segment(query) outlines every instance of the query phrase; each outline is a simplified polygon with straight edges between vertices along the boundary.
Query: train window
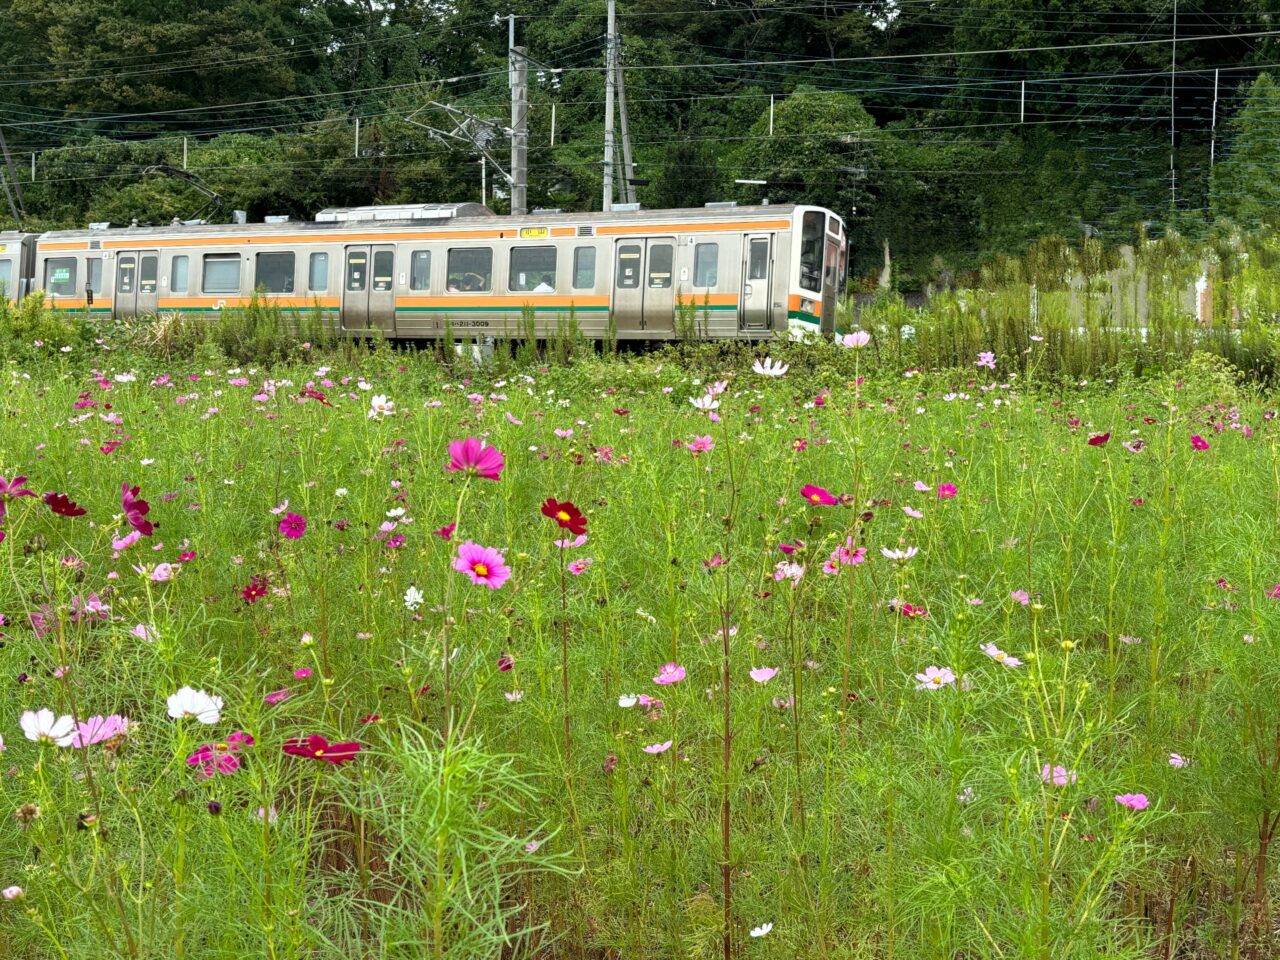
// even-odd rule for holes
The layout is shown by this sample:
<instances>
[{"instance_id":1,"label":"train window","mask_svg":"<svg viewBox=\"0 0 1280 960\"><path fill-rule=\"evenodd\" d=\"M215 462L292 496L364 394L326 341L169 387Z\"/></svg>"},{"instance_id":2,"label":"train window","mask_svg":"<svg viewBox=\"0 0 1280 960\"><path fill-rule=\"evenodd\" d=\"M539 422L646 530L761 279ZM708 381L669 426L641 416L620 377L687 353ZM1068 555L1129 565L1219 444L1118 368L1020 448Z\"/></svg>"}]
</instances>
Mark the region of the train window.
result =
<instances>
[{"instance_id":1,"label":"train window","mask_svg":"<svg viewBox=\"0 0 1280 960\"><path fill-rule=\"evenodd\" d=\"M508 281L509 290L522 292L545 293L554 293L556 286L556 249L552 247L526 247L512 249L510 253L510 267Z\"/></svg>"},{"instance_id":2,"label":"train window","mask_svg":"<svg viewBox=\"0 0 1280 960\"><path fill-rule=\"evenodd\" d=\"M326 291L328 286L328 253L311 253L309 261L309 281L308 286L310 291Z\"/></svg>"},{"instance_id":3,"label":"train window","mask_svg":"<svg viewBox=\"0 0 1280 960\"><path fill-rule=\"evenodd\" d=\"M205 254L203 260L203 269L202 292L209 294L239 293L240 289L240 281L241 267L239 254Z\"/></svg>"},{"instance_id":4,"label":"train window","mask_svg":"<svg viewBox=\"0 0 1280 960\"><path fill-rule=\"evenodd\" d=\"M802 224L800 254L800 284L802 288L817 292L821 291L822 262L824 243L824 215L816 210L804 213Z\"/></svg>"},{"instance_id":5,"label":"train window","mask_svg":"<svg viewBox=\"0 0 1280 960\"><path fill-rule=\"evenodd\" d=\"M431 252L426 250L412 251L410 269L410 289L417 291L426 291L430 289L431 258Z\"/></svg>"},{"instance_id":6,"label":"train window","mask_svg":"<svg viewBox=\"0 0 1280 960\"><path fill-rule=\"evenodd\" d=\"M698 288L708 288L717 286L718 272L718 243L703 243L695 246L693 287Z\"/></svg>"},{"instance_id":7,"label":"train window","mask_svg":"<svg viewBox=\"0 0 1280 960\"><path fill-rule=\"evenodd\" d=\"M596 251L594 247L577 247L574 253L574 265L572 285L574 289L586 289L595 288Z\"/></svg>"},{"instance_id":8,"label":"train window","mask_svg":"<svg viewBox=\"0 0 1280 960\"><path fill-rule=\"evenodd\" d=\"M768 278L769 251L769 240L764 238L750 240L748 258L748 273L747 277L748 281L764 280Z\"/></svg>"},{"instance_id":9,"label":"train window","mask_svg":"<svg viewBox=\"0 0 1280 960\"><path fill-rule=\"evenodd\" d=\"M459 248L449 250L447 261L447 284L449 292L489 292L492 287L492 248Z\"/></svg>"},{"instance_id":10,"label":"train window","mask_svg":"<svg viewBox=\"0 0 1280 960\"><path fill-rule=\"evenodd\" d=\"M119 294L134 294L136 290L136 258L132 255L121 255L117 262L117 270L116 289Z\"/></svg>"},{"instance_id":11,"label":"train window","mask_svg":"<svg viewBox=\"0 0 1280 960\"><path fill-rule=\"evenodd\" d=\"M170 276L170 293L179 294L186 294L189 289L189 258L185 254L173 257Z\"/></svg>"},{"instance_id":12,"label":"train window","mask_svg":"<svg viewBox=\"0 0 1280 960\"><path fill-rule=\"evenodd\" d=\"M0 297L8 297L12 292L12 283L13 261L10 259L0 259Z\"/></svg>"},{"instance_id":13,"label":"train window","mask_svg":"<svg viewBox=\"0 0 1280 960\"><path fill-rule=\"evenodd\" d=\"M394 282L394 252L390 250L379 250L374 253L373 266L373 281L372 290L376 292L386 292L391 290Z\"/></svg>"},{"instance_id":14,"label":"train window","mask_svg":"<svg viewBox=\"0 0 1280 960\"><path fill-rule=\"evenodd\" d=\"M140 259L139 282L139 294L155 295L157 290L158 274L158 255L143 255Z\"/></svg>"},{"instance_id":15,"label":"train window","mask_svg":"<svg viewBox=\"0 0 1280 960\"><path fill-rule=\"evenodd\" d=\"M103 262L100 257L92 257L87 260L87 264L88 276L86 285L92 292L97 293L102 292L102 282Z\"/></svg>"},{"instance_id":16,"label":"train window","mask_svg":"<svg viewBox=\"0 0 1280 960\"><path fill-rule=\"evenodd\" d=\"M258 253L256 260L255 286L268 293L294 293L295 275L295 254L291 252L279 252L277 253Z\"/></svg>"},{"instance_id":17,"label":"train window","mask_svg":"<svg viewBox=\"0 0 1280 960\"><path fill-rule=\"evenodd\" d=\"M649 288L669 288L672 284L673 247L670 243L654 244L649 245L649 263L648 284Z\"/></svg>"},{"instance_id":18,"label":"train window","mask_svg":"<svg viewBox=\"0 0 1280 960\"><path fill-rule=\"evenodd\" d=\"M361 291L365 290L367 282L368 254L367 250L349 250L347 256L347 272L346 287L347 291Z\"/></svg>"},{"instance_id":19,"label":"train window","mask_svg":"<svg viewBox=\"0 0 1280 960\"><path fill-rule=\"evenodd\" d=\"M640 283L641 259L641 246L637 244L625 244L618 247L616 272L616 287L623 289L638 288Z\"/></svg>"},{"instance_id":20,"label":"train window","mask_svg":"<svg viewBox=\"0 0 1280 960\"><path fill-rule=\"evenodd\" d=\"M45 288L48 293L55 295L73 295L78 292L76 286L77 262L75 258L54 258L46 261L45 278Z\"/></svg>"}]
</instances>

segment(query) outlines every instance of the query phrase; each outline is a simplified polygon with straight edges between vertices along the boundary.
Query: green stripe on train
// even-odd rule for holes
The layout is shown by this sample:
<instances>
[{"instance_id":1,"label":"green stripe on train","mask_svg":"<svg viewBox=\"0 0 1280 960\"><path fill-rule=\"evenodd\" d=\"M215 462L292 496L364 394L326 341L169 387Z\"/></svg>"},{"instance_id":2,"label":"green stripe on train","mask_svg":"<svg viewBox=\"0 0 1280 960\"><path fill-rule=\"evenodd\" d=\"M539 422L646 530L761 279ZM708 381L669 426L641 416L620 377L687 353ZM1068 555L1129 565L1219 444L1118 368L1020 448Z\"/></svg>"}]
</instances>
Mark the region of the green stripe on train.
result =
<instances>
[{"instance_id":1,"label":"green stripe on train","mask_svg":"<svg viewBox=\"0 0 1280 960\"><path fill-rule=\"evenodd\" d=\"M820 318L798 311L793 310L788 312L788 320L795 319L808 323L816 325L820 325L821 321Z\"/></svg>"}]
</instances>

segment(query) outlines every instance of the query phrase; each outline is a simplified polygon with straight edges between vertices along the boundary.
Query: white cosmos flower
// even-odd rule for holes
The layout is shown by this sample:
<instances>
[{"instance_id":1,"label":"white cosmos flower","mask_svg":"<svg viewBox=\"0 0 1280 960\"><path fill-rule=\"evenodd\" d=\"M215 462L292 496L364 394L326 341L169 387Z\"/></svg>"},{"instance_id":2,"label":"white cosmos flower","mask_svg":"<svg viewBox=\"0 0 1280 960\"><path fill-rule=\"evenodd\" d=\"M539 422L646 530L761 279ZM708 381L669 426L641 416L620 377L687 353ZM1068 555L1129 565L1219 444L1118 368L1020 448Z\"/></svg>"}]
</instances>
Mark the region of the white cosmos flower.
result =
<instances>
[{"instance_id":1,"label":"white cosmos flower","mask_svg":"<svg viewBox=\"0 0 1280 960\"><path fill-rule=\"evenodd\" d=\"M918 552L918 547L908 547L904 550L898 549L881 548L881 552L886 558L900 561L907 560L915 556Z\"/></svg>"},{"instance_id":2,"label":"white cosmos flower","mask_svg":"<svg viewBox=\"0 0 1280 960\"><path fill-rule=\"evenodd\" d=\"M219 721L223 704L221 697L211 695L202 690L196 690L185 685L167 699L169 717L177 719L193 718L204 724L211 725Z\"/></svg>"},{"instance_id":3,"label":"white cosmos flower","mask_svg":"<svg viewBox=\"0 0 1280 960\"><path fill-rule=\"evenodd\" d=\"M392 416L395 412L395 406L394 401L390 401L386 395L376 395L371 398L368 418L374 418Z\"/></svg>"},{"instance_id":4,"label":"white cosmos flower","mask_svg":"<svg viewBox=\"0 0 1280 960\"><path fill-rule=\"evenodd\" d=\"M415 586L410 586L406 591L404 595L404 603L407 610L414 611L423 603L425 598L423 593Z\"/></svg>"},{"instance_id":5,"label":"white cosmos flower","mask_svg":"<svg viewBox=\"0 0 1280 960\"><path fill-rule=\"evenodd\" d=\"M628 709L634 706L638 701L638 696L635 694L625 694L618 697L618 706L625 709Z\"/></svg>"},{"instance_id":6,"label":"white cosmos flower","mask_svg":"<svg viewBox=\"0 0 1280 960\"><path fill-rule=\"evenodd\" d=\"M770 933L773 928L773 924L771 922L767 922L750 930L750 937L755 938L760 938Z\"/></svg>"},{"instance_id":7,"label":"white cosmos flower","mask_svg":"<svg viewBox=\"0 0 1280 960\"><path fill-rule=\"evenodd\" d=\"M26 738L35 742L50 743L62 747L70 746L75 736L75 722L73 717L67 715L56 717L50 709L43 708L38 711L26 711L21 715L20 724Z\"/></svg>"},{"instance_id":8,"label":"white cosmos flower","mask_svg":"<svg viewBox=\"0 0 1280 960\"><path fill-rule=\"evenodd\" d=\"M705 412L716 409L720 406L719 402L711 393L703 396L695 398L691 398L689 402L697 409Z\"/></svg>"},{"instance_id":9,"label":"white cosmos flower","mask_svg":"<svg viewBox=\"0 0 1280 960\"><path fill-rule=\"evenodd\" d=\"M762 361L757 359L753 366L753 371L758 374L768 377L775 378L783 376L789 370L789 365L767 357Z\"/></svg>"}]
</instances>

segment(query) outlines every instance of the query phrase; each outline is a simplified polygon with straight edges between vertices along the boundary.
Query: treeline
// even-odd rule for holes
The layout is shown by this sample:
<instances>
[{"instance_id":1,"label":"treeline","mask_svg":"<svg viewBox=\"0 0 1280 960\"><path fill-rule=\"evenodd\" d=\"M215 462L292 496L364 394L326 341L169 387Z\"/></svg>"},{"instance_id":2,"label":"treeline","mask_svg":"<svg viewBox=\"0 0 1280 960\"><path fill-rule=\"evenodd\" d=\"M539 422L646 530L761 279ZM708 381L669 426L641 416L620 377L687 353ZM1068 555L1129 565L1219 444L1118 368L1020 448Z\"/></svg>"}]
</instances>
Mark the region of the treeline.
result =
<instances>
[{"instance_id":1,"label":"treeline","mask_svg":"<svg viewBox=\"0 0 1280 960\"><path fill-rule=\"evenodd\" d=\"M1247 229L1280 220L1280 92L1261 69L1280 53L1269 2L1253 0L1230 12L1179 10L1175 52L1172 5L1151 0L1089 0L1085 3L877 2L620 0L619 17L639 199L647 206L687 206L720 199L821 202L851 219L855 276L877 276L888 245L899 284L961 272L1048 234L1120 242L1171 226L1192 235L1224 219ZM52 228L98 221L159 223L200 213L227 220L232 209L307 217L323 205L481 199L480 158L425 129L452 130L454 121L433 103L451 105L503 127L509 122L506 14L517 14L517 41L530 52L530 200L533 207L600 208L605 0L524 0L513 8L486 0L459 5L401 0L60 0L0 0L0 118L22 186L27 228ZM182 167L220 196L221 208L184 180L146 171L155 166ZM489 205L506 209L501 174L488 165Z\"/></svg>"}]
</instances>

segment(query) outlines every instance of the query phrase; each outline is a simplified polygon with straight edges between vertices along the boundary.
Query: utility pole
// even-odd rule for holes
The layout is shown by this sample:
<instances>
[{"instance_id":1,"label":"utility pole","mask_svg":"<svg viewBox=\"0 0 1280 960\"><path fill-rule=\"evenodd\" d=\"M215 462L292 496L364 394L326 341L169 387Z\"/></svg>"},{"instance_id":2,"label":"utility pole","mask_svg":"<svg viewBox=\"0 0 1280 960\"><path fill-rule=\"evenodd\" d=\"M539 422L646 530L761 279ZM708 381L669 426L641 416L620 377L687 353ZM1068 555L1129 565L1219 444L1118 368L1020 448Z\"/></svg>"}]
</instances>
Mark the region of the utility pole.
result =
<instances>
[{"instance_id":1,"label":"utility pole","mask_svg":"<svg viewBox=\"0 0 1280 960\"><path fill-rule=\"evenodd\" d=\"M614 71L616 15L616 0L608 0L608 21L606 43L606 90L604 132L603 182L602 210L608 212L612 210L613 198L614 132L614 84L616 75Z\"/></svg>"},{"instance_id":2,"label":"utility pole","mask_svg":"<svg viewBox=\"0 0 1280 960\"><path fill-rule=\"evenodd\" d=\"M353 157L359 157L360 123L360 117L355 118L354 138Z\"/></svg>"},{"instance_id":3,"label":"utility pole","mask_svg":"<svg viewBox=\"0 0 1280 960\"><path fill-rule=\"evenodd\" d=\"M509 19L509 79L511 91L511 215L522 216L528 212L527 193L527 130L528 108L528 64L526 48L515 46L515 14L510 14Z\"/></svg>"},{"instance_id":4,"label":"utility pole","mask_svg":"<svg viewBox=\"0 0 1280 960\"><path fill-rule=\"evenodd\" d=\"M1215 68L1214 79L1214 90L1212 107L1211 126L1211 138L1210 169L1212 170L1215 162L1216 144L1216 117L1218 98L1219 70Z\"/></svg>"},{"instance_id":5,"label":"utility pole","mask_svg":"<svg viewBox=\"0 0 1280 960\"><path fill-rule=\"evenodd\" d=\"M1176 209L1177 195L1177 189L1175 155L1175 106L1176 72L1177 20L1178 9L1177 0L1173 2L1173 28L1171 50L1169 139L1170 163L1171 193L1172 206Z\"/></svg>"},{"instance_id":6,"label":"utility pole","mask_svg":"<svg viewBox=\"0 0 1280 960\"><path fill-rule=\"evenodd\" d=\"M621 128L623 167L623 194L627 203L636 203L635 187L632 182L634 176L625 91L625 81L622 61L621 38L615 36L616 47L614 61L617 77L616 82L618 94L619 116Z\"/></svg>"}]
</instances>

